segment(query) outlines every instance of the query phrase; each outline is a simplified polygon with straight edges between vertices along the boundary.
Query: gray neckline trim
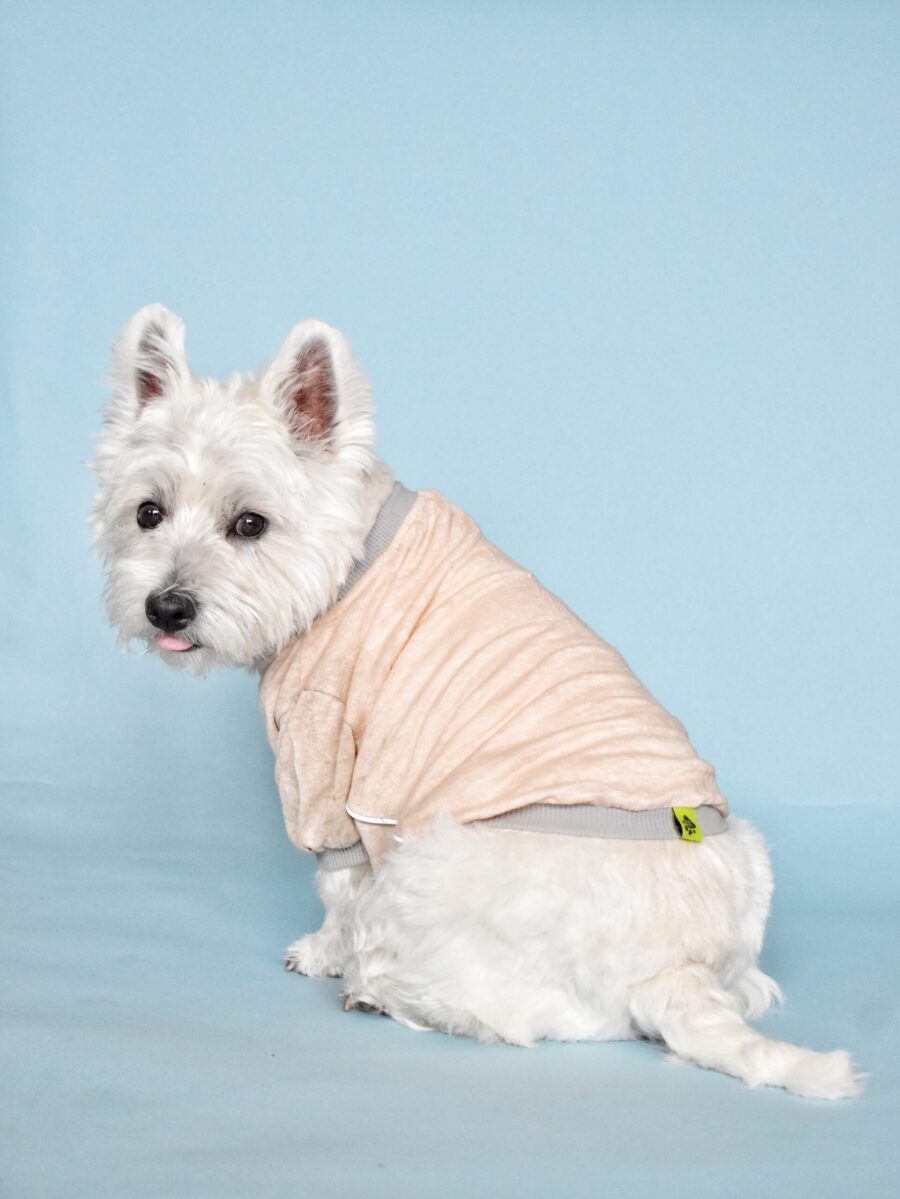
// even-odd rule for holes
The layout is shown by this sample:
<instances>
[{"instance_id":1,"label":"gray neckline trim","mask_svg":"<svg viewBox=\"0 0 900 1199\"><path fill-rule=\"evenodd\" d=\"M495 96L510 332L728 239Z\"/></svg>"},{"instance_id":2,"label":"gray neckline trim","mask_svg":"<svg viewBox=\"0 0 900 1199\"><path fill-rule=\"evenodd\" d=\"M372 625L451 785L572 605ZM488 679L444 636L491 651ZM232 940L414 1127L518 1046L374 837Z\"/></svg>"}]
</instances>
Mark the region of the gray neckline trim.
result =
<instances>
[{"instance_id":1,"label":"gray neckline trim","mask_svg":"<svg viewBox=\"0 0 900 1199\"><path fill-rule=\"evenodd\" d=\"M339 602L365 574L390 545L417 498L417 492L409 490L400 481L395 481L391 491L378 513L375 521L364 542L363 555L355 561L347 578L339 591L335 603Z\"/></svg>"}]
</instances>

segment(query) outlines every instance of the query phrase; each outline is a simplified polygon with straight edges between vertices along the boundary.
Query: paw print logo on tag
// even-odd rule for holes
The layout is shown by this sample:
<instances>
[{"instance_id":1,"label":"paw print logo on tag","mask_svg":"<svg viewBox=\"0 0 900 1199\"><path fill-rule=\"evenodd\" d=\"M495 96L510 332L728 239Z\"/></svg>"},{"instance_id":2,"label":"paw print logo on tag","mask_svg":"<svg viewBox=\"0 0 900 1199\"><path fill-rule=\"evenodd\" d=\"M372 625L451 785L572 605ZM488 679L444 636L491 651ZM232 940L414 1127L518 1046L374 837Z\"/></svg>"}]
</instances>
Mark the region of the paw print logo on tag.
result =
<instances>
[{"instance_id":1,"label":"paw print logo on tag","mask_svg":"<svg viewBox=\"0 0 900 1199\"><path fill-rule=\"evenodd\" d=\"M681 839L694 842L699 842L703 840L703 833L699 825L696 810L692 807L679 806L672 809L677 830Z\"/></svg>"}]
</instances>

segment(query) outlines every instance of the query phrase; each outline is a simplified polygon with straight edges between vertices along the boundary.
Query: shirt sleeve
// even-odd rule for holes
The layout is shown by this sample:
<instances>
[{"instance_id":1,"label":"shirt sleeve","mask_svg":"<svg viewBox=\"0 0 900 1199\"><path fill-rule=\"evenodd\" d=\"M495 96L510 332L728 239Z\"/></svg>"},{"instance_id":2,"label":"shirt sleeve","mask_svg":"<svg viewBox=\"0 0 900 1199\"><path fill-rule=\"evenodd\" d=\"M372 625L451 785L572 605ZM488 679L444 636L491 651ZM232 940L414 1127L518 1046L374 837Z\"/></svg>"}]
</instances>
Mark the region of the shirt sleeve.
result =
<instances>
[{"instance_id":1,"label":"shirt sleeve","mask_svg":"<svg viewBox=\"0 0 900 1199\"><path fill-rule=\"evenodd\" d=\"M343 702L325 692L303 691L279 720L276 754L276 777L288 836L298 848L312 852L348 847L359 840L359 833L345 809L356 758L356 748L352 730L345 718Z\"/></svg>"}]
</instances>

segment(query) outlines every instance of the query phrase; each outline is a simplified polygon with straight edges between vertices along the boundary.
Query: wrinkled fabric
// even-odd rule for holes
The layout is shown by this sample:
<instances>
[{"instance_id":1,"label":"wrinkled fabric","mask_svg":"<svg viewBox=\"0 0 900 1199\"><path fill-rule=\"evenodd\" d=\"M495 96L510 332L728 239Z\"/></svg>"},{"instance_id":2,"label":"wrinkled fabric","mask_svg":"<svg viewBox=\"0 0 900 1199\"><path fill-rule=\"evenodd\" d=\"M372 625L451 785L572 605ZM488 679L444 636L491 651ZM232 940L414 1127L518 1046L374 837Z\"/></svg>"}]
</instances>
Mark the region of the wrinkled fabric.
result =
<instances>
[{"instance_id":1,"label":"wrinkled fabric","mask_svg":"<svg viewBox=\"0 0 900 1199\"><path fill-rule=\"evenodd\" d=\"M673 805L712 805L728 815L712 767L695 752L682 725L650 695L615 649L603 641L528 572L491 544L468 515L434 491L421 491L390 546L350 592L272 662L261 681L260 698L276 760L276 775L288 834L297 847L314 852L349 846L361 838L375 864L395 840L418 834L443 812L464 823L483 820L535 803L592 803L637 810Z\"/></svg>"}]
</instances>

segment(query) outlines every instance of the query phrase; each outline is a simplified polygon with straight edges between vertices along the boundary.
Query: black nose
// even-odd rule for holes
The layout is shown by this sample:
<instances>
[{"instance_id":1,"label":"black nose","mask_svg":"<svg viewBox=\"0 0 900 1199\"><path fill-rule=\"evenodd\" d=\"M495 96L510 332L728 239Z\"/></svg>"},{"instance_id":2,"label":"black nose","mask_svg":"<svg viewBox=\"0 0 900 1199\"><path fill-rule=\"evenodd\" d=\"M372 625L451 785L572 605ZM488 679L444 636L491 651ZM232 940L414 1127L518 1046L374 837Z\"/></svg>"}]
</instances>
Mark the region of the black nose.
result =
<instances>
[{"instance_id":1,"label":"black nose","mask_svg":"<svg viewBox=\"0 0 900 1199\"><path fill-rule=\"evenodd\" d=\"M186 592L177 590L169 590L149 594L145 606L147 618L157 628L167 632L178 632L187 627L196 616L197 606L192 596Z\"/></svg>"}]
</instances>

